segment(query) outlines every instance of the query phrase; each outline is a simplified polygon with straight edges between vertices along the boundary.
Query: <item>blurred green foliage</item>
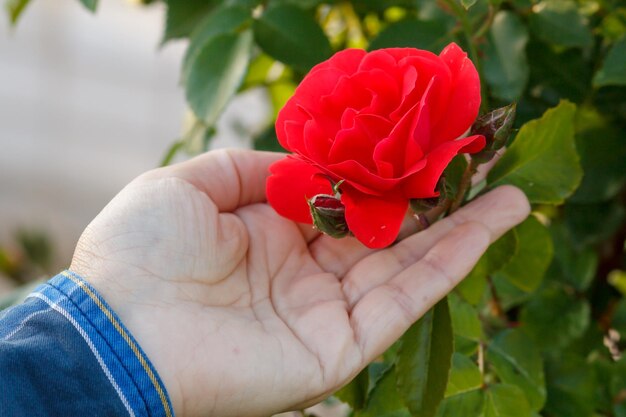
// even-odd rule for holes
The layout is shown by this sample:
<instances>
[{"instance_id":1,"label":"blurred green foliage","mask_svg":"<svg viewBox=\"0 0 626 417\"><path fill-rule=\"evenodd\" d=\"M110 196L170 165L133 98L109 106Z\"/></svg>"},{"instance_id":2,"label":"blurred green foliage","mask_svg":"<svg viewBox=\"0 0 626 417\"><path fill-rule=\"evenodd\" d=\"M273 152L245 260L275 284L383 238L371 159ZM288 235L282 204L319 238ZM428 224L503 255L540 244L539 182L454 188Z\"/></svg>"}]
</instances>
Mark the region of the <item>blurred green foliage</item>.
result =
<instances>
[{"instance_id":1,"label":"blurred green foliage","mask_svg":"<svg viewBox=\"0 0 626 417\"><path fill-rule=\"evenodd\" d=\"M181 80L196 121L167 153L166 163L189 142L200 136L205 146L210 140L219 116L233 96L254 88L265 89L274 119L308 69L340 49L352 47L371 49L406 46L438 51L453 40L467 50L482 79L483 113L513 101L518 102L517 133L481 188L513 183L524 190L533 204L533 215L493 245L458 289L413 326L397 344L335 395L351 406L353 416L479 417L626 417L626 250L626 4L621 0L264 0L165 0L167 11L163 42L186 37L190 44L182 65ZM279 150L271 119L253 143L257 149ZM14 23L29 0L5 0L5 7ZM467 164L457 160L449 173L458 178ZM81 0L87 8L96 9L97 0Z\"/></svg>"}]
</instances>

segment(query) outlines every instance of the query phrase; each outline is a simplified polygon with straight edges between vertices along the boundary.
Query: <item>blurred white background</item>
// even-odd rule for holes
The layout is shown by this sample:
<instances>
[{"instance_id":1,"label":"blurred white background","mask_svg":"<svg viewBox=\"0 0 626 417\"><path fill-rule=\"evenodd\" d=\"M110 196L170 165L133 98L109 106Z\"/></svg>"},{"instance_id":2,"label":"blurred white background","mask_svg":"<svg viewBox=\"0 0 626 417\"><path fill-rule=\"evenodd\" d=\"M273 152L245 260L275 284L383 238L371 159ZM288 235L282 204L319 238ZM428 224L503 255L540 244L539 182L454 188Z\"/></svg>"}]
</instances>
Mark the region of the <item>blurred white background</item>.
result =
<instances>
[{"instance_id":1,"label":"blurred white background","mask_svg":"<svg viewBox=\"0 0 626 417\"><path fill-rule=\"evenodd\" d=\"M160 48L165 9L162 4L147 7L120 0L101 0L96 14L91 14L76 0L32 0L14 29L4 14L0 20L0 244L9 242L18 227L43 230L51 237L55 253L55 269L67 267L75 243L85 226L122 187L140 173L158 165L168 147L180 134L185 108L184 92L179 86L179 68L186 42L172 42ZM263 105L262 96L257 92L238 100L221 120L220 136L214 146L246 146L246 139L236 139L236 125L262 124L269 116Z\"/></svg>"}]
</instances>

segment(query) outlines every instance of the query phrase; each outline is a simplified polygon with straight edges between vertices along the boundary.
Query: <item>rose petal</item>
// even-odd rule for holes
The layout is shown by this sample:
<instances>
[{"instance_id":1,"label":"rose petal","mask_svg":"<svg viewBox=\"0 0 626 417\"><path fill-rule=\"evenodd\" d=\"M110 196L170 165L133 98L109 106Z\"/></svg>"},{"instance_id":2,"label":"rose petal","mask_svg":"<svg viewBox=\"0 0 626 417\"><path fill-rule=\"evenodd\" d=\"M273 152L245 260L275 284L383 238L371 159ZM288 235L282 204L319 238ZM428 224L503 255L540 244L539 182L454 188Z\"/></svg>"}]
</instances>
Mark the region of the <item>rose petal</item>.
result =
<instances>
[{"instance_id":1,"label":"rose petal","mask_svg":"<svg viewBox=\"0 0 626 417\"><path fill-rule=\"evenodd\" d=\"M267 181L266 193L269 204L282 216L294 221L308 224L312 223L307 200L318 194L332 194L332 188L329 181L321 175L321 170L295 157L289 156L271 165L269 169L271 173Z\"/></svg>"},{"instance_id":2,"label":"rose petal","mask_svg":"<svg viewBox=\"0 0 626 417\"><path fill-rule=\"evenodd\" d=\"M368 195L346 187L342 194L341 199L345 206L345 217L349 228L356 238L369 248L381 248L392 244L397 237L408 207L408 200L399 196L385 196L384 198Z\"/></svg>"},{"instance_id":3,"label":"rose petal","mask_svg":"<svg viewBox=\"0 0 626 417\"><path fill-rule=\"evenodd\" d=\"M388 134L392 126L389 122L380 116L364 114L357 114L349 108L344 114L342 120L342 124L346 123L345 128L338 132L332 145L328 158L329 163L337 163L346 160L354 159L370 170L376 170L372 157L374 146L384 137ZM353 114L350 118L346 113ZM349 127L348 124L348 119L351 119Z\"/></svg>"},{"instance_id":4,"label":"rose petal","mask_svg":"<svg viewBox=\"0 0 626 417\"><path fill-rule=\"evenodd\" d=\"M455 43L451 43L441 52L440 56L450 69L452 76L452 84L444 115L433 128L433 143L436 145L459 137L471 126L478 114L481 102L480 87L480 80L476 68L465 52Z\"/></svg>"},{"instance_id":5,"label":"rose petal","mask_svg":"<svg viewBox=\"0 0 626 417\"><path fill-rule=\"evenodd\" d=\"M390 163L394 168L394 173L396 177L410 174L409 169L415 166L417 162L421 160L424 155L424 148L428 149L430 138L430 121L428 107L430 91L433 81L432 79L429 85L420 101L413 106L403 117L394 128L388 137L379 143L374 151L374 160L379 167L379 174L382 166L382 162Z\"/></svg>"},{"instance_id":6,"label":"rose petal","mask_svg":"<svg viewBox=\"0 0 626 417\"><path fill-rule=\"evenodd\" d=\"M328 165L327 169L330 175L344 180L353 187L367 194L382 195L399 184L401 180L400 178L383 178L369 170L357 161L353 160L347 160L339 163Z\"/></svg>"},{"instance_id":7,"label":"rose petal","mask_svg":"<svg viewBox=\"0 0 626 417\"><path fill-rule=\"evenodd\" d=\"M426 166L422 169L406 179L402 186L406 197L409 198L429 198L437 196L438 194L435 188L443 172L452 159L458 154L463 153L472 153L480 151L485 145L485 138L480 135L476 135L452 141L443 143L436 148L425 157L426 162Z\"/></svg>"},{"instance_id":8,"label":"rose petal","mask_svg":"<svg viewBox=\"0 0 626 417\"><path fill-rule=\"evenodd\" d=\"M366 54L366 51L359 49L355 49L351 48L340 51L335 54L329 59L314 66L309 73L310 75L320 70L328 68L332 68L340 70L346 74L354 74L357 70L363 58Z\"/></svg>"}]
</instances>

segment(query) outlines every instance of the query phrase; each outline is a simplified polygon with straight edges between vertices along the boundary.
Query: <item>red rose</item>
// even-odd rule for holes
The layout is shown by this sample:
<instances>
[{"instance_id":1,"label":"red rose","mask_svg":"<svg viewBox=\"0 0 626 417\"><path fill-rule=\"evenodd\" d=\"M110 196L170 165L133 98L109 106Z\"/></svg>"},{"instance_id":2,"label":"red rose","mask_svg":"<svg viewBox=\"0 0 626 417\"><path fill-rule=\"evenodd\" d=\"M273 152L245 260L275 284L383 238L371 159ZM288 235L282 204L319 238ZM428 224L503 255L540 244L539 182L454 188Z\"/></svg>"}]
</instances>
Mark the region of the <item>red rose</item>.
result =
<instances>
[{"instance_id":1,"label":"red rose","mask_svg":"<svg viewBox=\"0 0 626 417\"><path fill-rule=\"evenodd\" d=\"M307 200L319 194L333 194L331 180L336 183L343 180L339 188L349 230L365 245L372 248L386 247L395 240L411 199L437 197L436 185L444 170L455 155L480 151L485 145L484 137L479 135L458 139L472 124L478 113L480 102L480 80L474 65L457 45L452 42L438 56L427 51L410 48L381 49L371 52L355 49L344 50L314 67L297 88L294 95L279 113L276 125L277 136L282 146L294 154L270 166L271 175L267 183L267 195L269 202L279 214L297 222L312 223Z\"/></svg>"}]
</instances>

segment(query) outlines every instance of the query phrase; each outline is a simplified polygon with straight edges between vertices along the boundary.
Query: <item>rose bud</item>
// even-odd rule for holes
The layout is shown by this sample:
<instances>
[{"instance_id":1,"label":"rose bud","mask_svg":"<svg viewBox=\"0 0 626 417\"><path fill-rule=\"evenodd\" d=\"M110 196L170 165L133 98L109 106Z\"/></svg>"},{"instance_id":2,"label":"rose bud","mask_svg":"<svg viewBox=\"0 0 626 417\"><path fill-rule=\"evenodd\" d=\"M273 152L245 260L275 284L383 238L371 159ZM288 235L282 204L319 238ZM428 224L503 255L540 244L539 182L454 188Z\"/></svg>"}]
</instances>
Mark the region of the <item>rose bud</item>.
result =
<instances>
[{"instance_id":1,"label":"rose bud","mask_svg":"<svg viewBox=\"0 0 626 417\"><path fill-rule=\"evenodd\" d=\"M340 199L330 195L323 194L319 194L308 200L308 202L314 227L320 231L335 238L340 238L346 236L349 232L345 217L345 208Z\"/></svg>"},{"instance_id":2,"label":"rose bud","mask_svg":"<svg viewBox=\"0 0 626 417\"><path fill-rule=\"evenodd\" d=\"M480 163L485 163L492 159L495 155L497 150L501 149L506 143L511 133L516 114L516 102L506 106L502 107L477 118L471 129L471 135L483 135L486 140L486 147L481 151L472 155L472 159Z\"/></svg>"}]
</instances>

